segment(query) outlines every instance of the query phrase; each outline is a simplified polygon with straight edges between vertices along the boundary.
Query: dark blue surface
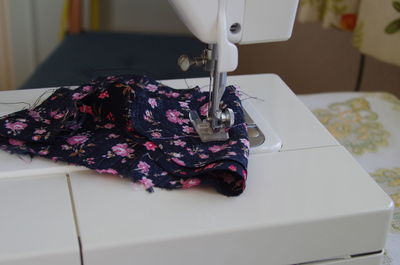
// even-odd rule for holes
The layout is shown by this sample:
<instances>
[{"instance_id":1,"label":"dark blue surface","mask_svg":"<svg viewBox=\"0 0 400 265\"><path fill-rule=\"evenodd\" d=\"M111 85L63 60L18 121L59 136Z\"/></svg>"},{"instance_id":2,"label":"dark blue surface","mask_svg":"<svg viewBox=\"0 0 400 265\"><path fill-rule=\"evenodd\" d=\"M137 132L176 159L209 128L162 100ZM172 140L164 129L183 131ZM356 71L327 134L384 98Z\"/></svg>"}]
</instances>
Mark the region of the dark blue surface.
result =
<instances>
[{"instance_id":1,"label":"dark blue surface","mask_svg":"<svg viewBox=\"0 0 400 265\"><path fill-rule=\"evenodd\" d=\"M102 32L89 32L76 35L69 35L59 46L37 69L21 88L32 88L77 85L88 82L96 77L108 75L131 74L145 74L159 80L162 79L171 79L209 76L202 68L195 68L191 69L187 72L182 72L177 65L177 58L182 54L188 54L190 57L199 56L206 45L194 38L189 36L180 36L133 34Z\"/></svg>"}]
</instances>

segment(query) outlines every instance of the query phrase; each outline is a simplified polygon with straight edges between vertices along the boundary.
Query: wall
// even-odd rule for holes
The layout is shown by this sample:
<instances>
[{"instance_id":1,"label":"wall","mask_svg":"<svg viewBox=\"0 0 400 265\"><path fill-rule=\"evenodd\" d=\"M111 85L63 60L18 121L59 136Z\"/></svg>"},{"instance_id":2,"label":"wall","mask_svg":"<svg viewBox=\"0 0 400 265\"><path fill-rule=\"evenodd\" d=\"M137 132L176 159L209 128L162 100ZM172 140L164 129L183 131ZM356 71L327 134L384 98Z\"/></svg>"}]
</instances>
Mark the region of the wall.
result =
<instances>
[{"instance_id":1,"label":"wall","mask_svg":"<svg viewBox=\"0 0 400 265\"><path fill-rule=\"evenodd\" d=\"M9 29L9 21L8 6L8 2L4 1L5 0L0 0L0 90L4 90L12 88L14 83L13 76L12 62L11 39L11 35Z\"/></svg>"},{"instance_id":2,"label":"wall","mask_svg":"<svg viewBox=\"0 0 400 265\"><path fill-rule=\"evenodd\" d=\"M339 91L353 91L356 86L361 54L352 45L352 34L334 29L323 29L320 24L312 23L296 23L294 29L292 38L286 42L245 45L239 47L239 66L235 74L266 73L270 72L279 74L293 91L300 94ZM389 91L400 97L400 67L384 63L367 56L365 62L365 69L361 83L361 91Z\"/></svg>"},{"instance_id":3,"label":"wall","mask_svg":"<svg viewBox=\"0 0 400 265\"><path fill-rule=\"evenodd\" d=\"M132 32L156 33L173 34L190 34L188 30L175 14L167 0L100 0L101 20L101 28L105 30Z\"/></svg>"},{"instance_id":4,"label":"wall","mask_svg":"<svg viewBox=\"0 0 400 265\"><path fill-rule=\"evenodd\" d=\"M12 47L14 88L19 87L34 70L36 66L46 58L53 50L59 42L60 15L62 10L63 0L8 0L10 18L9 20L10 26Z\"/></svg>"}]
</instances>

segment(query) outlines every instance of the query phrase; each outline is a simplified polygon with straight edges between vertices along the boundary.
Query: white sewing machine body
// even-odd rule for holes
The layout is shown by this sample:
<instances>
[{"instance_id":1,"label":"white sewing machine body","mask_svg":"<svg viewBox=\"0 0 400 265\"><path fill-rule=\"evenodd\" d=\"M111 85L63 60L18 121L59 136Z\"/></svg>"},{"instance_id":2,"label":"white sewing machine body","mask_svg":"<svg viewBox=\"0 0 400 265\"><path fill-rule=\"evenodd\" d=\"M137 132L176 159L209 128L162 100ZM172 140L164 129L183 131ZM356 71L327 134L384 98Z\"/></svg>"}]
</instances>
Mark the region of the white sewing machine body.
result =
<instances>
[{"instance_id":1,"label":"white sewing machine body","mask_svg":"<svg viewBox=\"0 0 400 265\"><path fill-rule=\"evenodd\" d=\"M359 265L379 265L381 258L394 204L350 155L326 130L276 75L254 75L250 76L233 76L227 79L229 84L238 84L245 93L265 100L249 99L258 115L253 116L257 123L262 118L267 119L285 143L281 152L270 153L263 151L261 147L252 149L249 161L249 177L246 192L237 198L228 198L206 188L174 191L157 190L153 195L142 190L135 190L130 182L114 176L101 175L85 169L36 158L31 162L6 153L0 153L0 264L64 265L189 264L210 264L223 265L261 264L282 265L294 264ZM33 102L44 90L1 91L2 102L20 101ZM1 115L18 110L21 106L0 105ZM183 80L170 80L163 83L177 88L186 86ZM208 83L208 79L188 79L189 85L200 85Z\"/></svg>"},{"instance_id":2,"label":"white sewing machine body","mask_svg":"<svg viewBox=\"0 0 400 265\"><path fill-rule=\"evenodd\" d=\"M189 190L165 191L157 189L153 195L141 190L135 190L130 182L114 176L101 175L85 169L36 158L32 161L0 151L0 265L120 265L137 264L144 265L167 264L182 265L186 264L235 265L252 264L285 265L300 264L349 265L378 265L381 260L393 208L393 202L316 119L276 75L229 76L227 83L239 85L245 93L263 100L249 99L243 101L243 105L266 136L264 144L250 150L247 190L238 198L228 198L204 187ZM184 21L198 38L218 48L216 53L205 59L213 61L215 106L219 105L219 95L224 88L224 74L237 66L237 51L234 43L266 42L286 39L290 36L298 0L203 0L170 0ZM2 102L33 102L43 93L43 89L0 92ZM271 152L271 127L284 143L280 152ZM19 105L0 105L0 115L20 110ZM186 87L185 80L171 80L163 82L175 88ZM191 86L209 84L209 79L187 79Z\"/></svg>"}]
</instances>

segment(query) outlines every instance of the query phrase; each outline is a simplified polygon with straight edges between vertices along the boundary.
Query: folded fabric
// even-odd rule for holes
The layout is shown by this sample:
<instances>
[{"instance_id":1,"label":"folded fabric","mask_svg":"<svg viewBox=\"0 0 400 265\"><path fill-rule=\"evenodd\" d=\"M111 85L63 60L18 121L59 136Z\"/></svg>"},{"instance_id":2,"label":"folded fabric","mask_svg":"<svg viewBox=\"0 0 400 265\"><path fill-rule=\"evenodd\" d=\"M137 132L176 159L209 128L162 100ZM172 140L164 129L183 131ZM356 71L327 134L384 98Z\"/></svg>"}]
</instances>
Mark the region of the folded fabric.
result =
<instances>
[{"instance_id":1,"label":"folded fabric","mask_svg":"<svg viewBox=\"0 0 400 265\"><path fill-rule=\"evenodd\" d=\"M244 191L247 172L247 158L249 150L249 142L243 113L237 89L233 86L226 87L221 104L222 108L231 108L235 114L235 123L229 130L230 139L224 142L201 142L188 117L190 110L197 110L203 119L207 116L209 92L201 92L199 88L189 89L173 89L144 76L129 75L99 78L74 90L61 87L37 107L13 113L0 118L0 148L13 153L45 157L57 161L62 161L96 170L101 173L117 174L143 184L148 191L153 191L153 187L169 189L189 188L204 183L212 184L218 192L228 196L237 196Z\"/></svg>"}]
</instances>

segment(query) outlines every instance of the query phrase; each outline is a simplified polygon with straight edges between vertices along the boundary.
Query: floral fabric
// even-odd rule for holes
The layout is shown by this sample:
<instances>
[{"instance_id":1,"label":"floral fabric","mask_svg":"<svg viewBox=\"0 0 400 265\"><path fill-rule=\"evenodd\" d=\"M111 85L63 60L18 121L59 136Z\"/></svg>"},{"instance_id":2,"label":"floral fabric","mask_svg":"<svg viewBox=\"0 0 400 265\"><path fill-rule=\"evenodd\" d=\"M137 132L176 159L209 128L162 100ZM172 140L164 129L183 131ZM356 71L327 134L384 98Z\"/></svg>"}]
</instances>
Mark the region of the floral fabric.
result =
<instances>
[{"instance_id":1,"label":"floral fabric","mask_svg":"<svg viewBox=\"0 0 400 265\"><path fill-rule=\"evenodd\" d=\"M370 0L302 0L298 18L300 22L313 22L320 21L324 27L330 27L354 32L353 39L354 46L358 48L363 53L392 64L400 65L400 54L397 49L400 45L400 0L386 0L382 1Z\"/></svg>"},{"instance_id":2,"label":"floral fabric","mask_svg":"<svg viewBox=\"0 0 400 265\"><path fill-rule=\"evenodd\" d=\"M174 89L163 85L149 78L141 76L113 76L97 79L74 90L60 88L41 104L34 108L13 113L0 118L0 148L13 153L45 157L57 161L62 161L84 166L102 173L116 174L142 184L149 192L155 187L170 189L188 188L205 183L213 185L219 193L229 196L236 196L242 193L245 187L247 162L249 147L248 137L237 89L233 86L227 87L222 99L222 108L230 107L235 113L235 124L229 129L230 141L202 143L187 117L190 110L197 110L204 119L208 113L208 92L202 92L198 89Z\"/></svg>"}]
</instances>

